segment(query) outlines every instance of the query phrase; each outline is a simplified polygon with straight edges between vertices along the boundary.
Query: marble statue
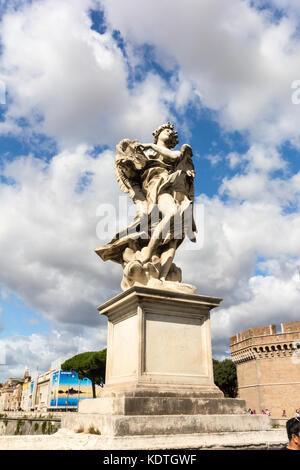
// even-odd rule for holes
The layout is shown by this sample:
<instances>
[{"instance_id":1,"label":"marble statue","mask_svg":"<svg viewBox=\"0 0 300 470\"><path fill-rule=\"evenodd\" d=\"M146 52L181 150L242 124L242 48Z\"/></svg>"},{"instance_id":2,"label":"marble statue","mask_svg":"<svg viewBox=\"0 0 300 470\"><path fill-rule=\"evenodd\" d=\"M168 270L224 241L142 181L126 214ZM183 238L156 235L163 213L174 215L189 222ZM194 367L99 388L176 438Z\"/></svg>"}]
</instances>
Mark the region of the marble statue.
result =
<instances>
[{"instance_id":1,"label":"marble statue","mask_svg":"<svg viewBox=\"0 0 300 470\"><path fill-rule=\"evenodd\" d=\"M125 290L134 285L140 285L157 288L195 293L195 288L187 284L181 284L182 276L181 269L173 262L176 250L186 237L195 242L196 228L193 215L194 185L195 172L192 160L192 148L185 143L179 150L173 150L178 143L178 135L172 124L168 121L153 132L154 142L142 144L136 140L123 139L116 147L115 174L122 191L129 194L136 206L137 212L133 223L128 227L120 232L106 245L97 247L95 251L104 261L111 260L122 265L123 269L122 289Z\"/></svg>"}]
</instances>

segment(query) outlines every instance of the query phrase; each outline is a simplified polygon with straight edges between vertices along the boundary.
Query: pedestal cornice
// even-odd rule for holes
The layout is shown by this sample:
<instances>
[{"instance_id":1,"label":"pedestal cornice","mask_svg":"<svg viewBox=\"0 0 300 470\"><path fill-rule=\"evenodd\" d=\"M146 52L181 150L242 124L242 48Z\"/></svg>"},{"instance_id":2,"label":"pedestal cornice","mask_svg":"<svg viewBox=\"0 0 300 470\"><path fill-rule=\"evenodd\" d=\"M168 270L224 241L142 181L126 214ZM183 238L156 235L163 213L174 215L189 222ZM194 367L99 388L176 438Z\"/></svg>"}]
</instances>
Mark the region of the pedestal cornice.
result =
<instances>
[{"instance_id":1,"label":"pedestal cornice","mask_svg":"<svg viewBox=\"0 0 300 470\"><path fill-rule=\"evenodd\" d=\"M215 297L195 294L187 294L179 292L162 290L139 286L134 286L119 294L98 307L99 313L108 316L115 310L119 308L120 304L125 304L130 305L131 302L134 306L138 300L147 299L152 301L154 300L159 302L160 300L165 302L167 300L170 302L174 301L197 306L197 307L202 306L204 309L209 311L214 308L218 307L223 299Z\"/></svg>"}]
</instances>

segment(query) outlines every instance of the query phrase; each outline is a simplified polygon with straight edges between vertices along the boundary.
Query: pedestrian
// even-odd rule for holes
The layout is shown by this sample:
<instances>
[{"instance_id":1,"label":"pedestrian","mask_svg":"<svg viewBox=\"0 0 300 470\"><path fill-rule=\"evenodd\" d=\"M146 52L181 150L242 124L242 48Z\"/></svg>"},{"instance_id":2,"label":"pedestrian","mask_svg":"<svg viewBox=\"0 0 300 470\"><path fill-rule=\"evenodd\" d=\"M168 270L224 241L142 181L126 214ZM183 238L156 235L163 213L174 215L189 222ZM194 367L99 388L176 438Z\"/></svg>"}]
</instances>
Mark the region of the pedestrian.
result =
<instances>
[{"instance_id":1,"label":"pedestrian","mask_svg":"<svg viewBox=\"0 0 300 470\"><path fill-rule=\"evenodd\" d=\"M287 417L286 412L284 409L282 412L282 417L284 417L282 418Z\"/></svg>"},{"instance_id":2,"label":"pedestrian","mask_svg":"<svg viewBox=\"0 0 300 470\"><path fill-rule=\"evenodd\" d=\"M267 408L266 410L266 415L271 416L271 414L269 410Z\"/></svg>"},{"instance_id":3,"label":"pedestrian","mask_svg":"<svg viewBox=\"0 0 300 470\"><path fill-rule=\"evenodd\" d=\"M266 413L263 409L262 411L262 415L266 415Z\"/></svg>"},{"instance_id":4,"label":"pedestrian","mask_svg":"<svg viewBox=\"0 0 300 470\"><path fill-rule=\"evenodd\" d=\"M297 418L292 418L287 421L286 426L287 433L289 441L287 445L282 448L282 450L300 450L300 418L295 417Z\"/></svg>"}]
</instances>

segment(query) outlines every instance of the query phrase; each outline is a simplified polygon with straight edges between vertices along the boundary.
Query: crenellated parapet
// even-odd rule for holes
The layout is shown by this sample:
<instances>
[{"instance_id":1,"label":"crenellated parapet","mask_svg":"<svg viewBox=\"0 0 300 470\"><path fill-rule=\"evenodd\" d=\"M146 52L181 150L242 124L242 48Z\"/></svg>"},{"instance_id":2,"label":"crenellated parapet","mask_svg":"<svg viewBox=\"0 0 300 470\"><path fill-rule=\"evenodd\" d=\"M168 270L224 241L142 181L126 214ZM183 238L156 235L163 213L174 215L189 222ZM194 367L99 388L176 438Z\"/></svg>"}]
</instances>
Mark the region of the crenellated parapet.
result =
<instances>
[{"instance_id":1,"label":"crenellated parapet","mask_svg":"<svg viewBox=\"0 0 300 470\"><path fill-rule=\"evenodd\" d=\"M231 337L230 342L230 349L232 361L237 365L238 397L245 400L247 407L259 413L267 409L271 412L272 417L281 418L284 409L287 417L292 417L299 406L300 384L300 321L296 322L282 323L278 329L275 325L268 325L250 328Z\"/></svg>"},{"instance_id":2,"label":"crenellated parapet","mask_svg":"<svg viewBox=\"0 0 300 470\"><path fill-rule=\"evenodd\" d=\"M277 357L292 357L299 348L300 351L300 339L299 343L295 344L295 342L286 344L275 344L263 346L247 348L236 352L231 355L232 360L235 364L256 359L265 359Z\"/></svg>"},{"instance_id":3,"label":"crenellated parapet","mask_svg":"<svg viewBox=\"0 0 300 470\"><path fill-rule=\"evenodd\" d=\"M231 358L236 364L257 359L272 359L276 357L291 357L297 354L297 350L300 350L300 322L281 323L281 331L277 333L277 329L275 325L270 325L259 327L250 328L230 338L230 344Z\"/></svg>"}]
</instances>

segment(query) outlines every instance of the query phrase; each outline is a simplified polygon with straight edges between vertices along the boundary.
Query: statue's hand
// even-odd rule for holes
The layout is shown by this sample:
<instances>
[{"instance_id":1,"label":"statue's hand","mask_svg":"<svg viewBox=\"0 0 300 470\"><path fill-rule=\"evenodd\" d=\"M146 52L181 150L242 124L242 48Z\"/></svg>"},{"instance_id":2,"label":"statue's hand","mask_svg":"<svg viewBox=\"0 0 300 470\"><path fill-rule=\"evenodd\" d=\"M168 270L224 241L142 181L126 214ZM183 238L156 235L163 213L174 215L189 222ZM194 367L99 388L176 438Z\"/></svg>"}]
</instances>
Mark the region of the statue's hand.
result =
<instances>
[{"instance_id":1,"label":"statue's hand","mask_svg":"<svg viewBox=\"0 0 300 470\"><path fill-rule=\"evenodd\" d=\"M144 152L147 150L151 150L150 152L146 154L146 155L148 159L152 159L157 158L157 152L158 150L156 145L152 143L148 143L146 144L140 144L140 147L143 152Z\"/></svg>"},{"instance_id":2,"label":"statue's hand","mask_svg":"<svg viewBox=\"0 0 300 470\"><path fill-rule=\"evenodd\" d=\"M141 147L145 150L152 148L153 150L153 145L155 144L149 143L145 144L140 144Z\"/></svg>"}]
</instances>

